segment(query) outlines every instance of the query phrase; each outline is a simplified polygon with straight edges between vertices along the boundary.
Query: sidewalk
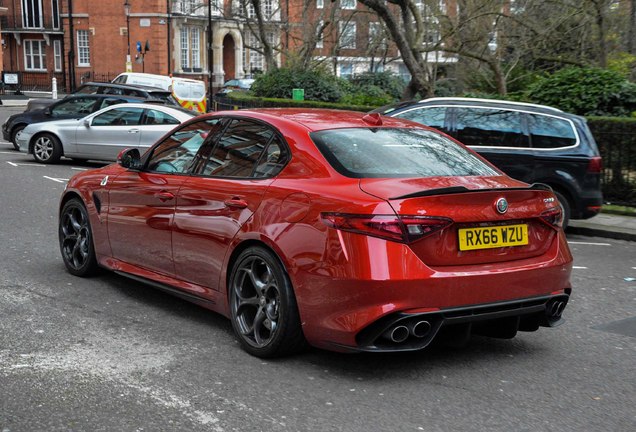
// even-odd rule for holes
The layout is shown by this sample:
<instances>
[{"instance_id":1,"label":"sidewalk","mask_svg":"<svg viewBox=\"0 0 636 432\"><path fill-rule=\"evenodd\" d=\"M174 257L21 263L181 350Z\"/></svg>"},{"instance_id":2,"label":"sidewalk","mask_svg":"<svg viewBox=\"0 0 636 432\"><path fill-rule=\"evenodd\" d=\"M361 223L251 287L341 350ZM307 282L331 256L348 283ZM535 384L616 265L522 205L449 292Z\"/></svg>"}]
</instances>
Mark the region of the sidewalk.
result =
<instances>
[{"instance_id":1,"label":"sidewalk","mask_svg":"<svg viewBox=\"0 0 636 432\"><path fill-rule=\"evenodd\" d=\"M582 220L571 220L567 232L582 235L636 241L636 217L601 213L590 219Z\"/></svg>"}]
</instances>

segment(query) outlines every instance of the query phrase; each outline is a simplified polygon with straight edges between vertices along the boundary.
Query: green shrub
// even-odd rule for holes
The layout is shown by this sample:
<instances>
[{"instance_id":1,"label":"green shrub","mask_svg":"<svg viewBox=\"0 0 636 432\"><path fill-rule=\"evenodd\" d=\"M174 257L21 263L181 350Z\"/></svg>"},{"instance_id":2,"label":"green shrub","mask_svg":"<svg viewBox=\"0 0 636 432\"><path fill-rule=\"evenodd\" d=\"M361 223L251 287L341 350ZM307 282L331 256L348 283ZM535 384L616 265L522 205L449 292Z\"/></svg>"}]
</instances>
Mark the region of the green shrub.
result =
<instances>
[{"instance_id":1,"label":"green shrub","mask_svg":"<svg viewBox=\"0 0 636 432\"><path fill-rule=\"evenodd\" d=\"M604 69L592 68L568 67L541 79L530 86L527 96L530 101L556 107L566 111L581 115L604 115L615 116L628 115L636 109L636 85L626 80L620 73Z\"/></svg>"},{"instance_id":2,"label":"green shrub","mask_svg":"<svg viewBox=\"0 0 636 432\"><path fill-rule=\"evenodd\" d=\"M338 109L342 110L368 112L379 106L359 105L344 103L336 103L317 101L312 101L308 100L300 101L284 98L273 98L257 97L247 92L229 92L225 98L232 104L234 104L235 109L250 108L274 108L281 107L315 108ZM226 104L224 100L220 103ZM220 109L226 109L225 107Z\"/></svg>"},{"instance_id":3,"label":"green shrub","mask_svg":"<svg viewBox=\"0 0 636 432\"><path fill-rule=\"evenodd\" d=\"M283 99L292 97L292 89L297 88L304 89L304 96L306 100L310 100L328 102L337 102L343 95L341 85L338 78L323 70L319 69L306 70L285 68L281 68L276 70L268 72L258 77L251 89L254 95L261 97L275 98L279 98Z\"/></svg>"},{"instance_id":4,"label":"green shrub","mask_svg":"<svg viewBox=\"0 0 636 432\"><path fill-rule=\"evenodd\" d=\"M351 84L361 90L366 89L373 91L373 86L384 90L382 91L389 97L395 100L399 99L403 94L405 87L405 82L397 76L390 72L367 72L357 75L351 80Z\"/></svg>"},{"instance_id":5,"label":"green shrub","mask_svg":"<svg viewBox=\"0 0 636 432\"><path fill-rule=\"evenodd\" d=\"M378 106L390 104L394 102L395 98L386 92L382 88L375 85L370 85L357 86L353 87L353 92L345 94L340 100L339 102L344 104L355 105Z\"/></svg>"}]
</instances>

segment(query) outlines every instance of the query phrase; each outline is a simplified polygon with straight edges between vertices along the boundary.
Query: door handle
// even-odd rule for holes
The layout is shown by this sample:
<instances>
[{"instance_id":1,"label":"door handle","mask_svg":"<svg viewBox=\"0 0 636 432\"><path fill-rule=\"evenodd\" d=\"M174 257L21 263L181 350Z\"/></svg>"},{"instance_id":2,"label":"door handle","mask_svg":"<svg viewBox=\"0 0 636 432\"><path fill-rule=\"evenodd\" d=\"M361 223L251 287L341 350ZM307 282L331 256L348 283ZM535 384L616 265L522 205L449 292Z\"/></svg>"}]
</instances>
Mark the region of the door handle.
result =
<instances>
[{"instance_id":1,"label":"door handle","mask_svg":"<svg viewBox=\"0 0 636 432\"><path fill-rule=\"evenodd\" d=\"M229 199L224 201L225 205L230 208L243 209L248 207L248 203L244 200L238 197L233 197L235 198Z\"/></svg>"},{"instance_id":2,"label":"door handle","mask_svg":"<svg viewBox=\"0 0 636 432\"><path fill-rule=\"evenodd\" d=\"M160 201L165 202L174 199L174 194L170 193L172 192L163 191L161 192L155 193L154 196L157 197Z\"/></svg>"},{"instance_id":3,"label":"door handle","mask_svg":"<svg viewBox=\"0 0 636 432\"><path fill-rule=\"evenodd\" d=\"M130 134L139 133L139 129L135 128L133 129L129 129L128 132Z\"/></svg>"}]
</instances>

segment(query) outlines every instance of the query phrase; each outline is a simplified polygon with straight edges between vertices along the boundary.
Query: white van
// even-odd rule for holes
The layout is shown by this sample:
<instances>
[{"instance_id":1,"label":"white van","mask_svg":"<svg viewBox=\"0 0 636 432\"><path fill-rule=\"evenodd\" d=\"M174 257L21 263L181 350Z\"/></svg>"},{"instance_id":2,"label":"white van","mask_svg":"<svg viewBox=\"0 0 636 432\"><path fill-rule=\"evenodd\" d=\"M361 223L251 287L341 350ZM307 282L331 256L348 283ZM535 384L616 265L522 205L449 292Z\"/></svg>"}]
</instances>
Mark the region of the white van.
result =
<instances>
[{"instance_id":1,"label":"white van","mask_svg":"<svg viewBox=\"0 0 636 432\"><path fill-rule=\"evenodd\" d=\"M182 107L202 113L207 112L206 101L206 87L203 81L185 78L175 77L145 73L126 72L117 76L112 82L114 83L139 85L156 87L171 91L173 96Z\"/></svg>"}]
</instances>

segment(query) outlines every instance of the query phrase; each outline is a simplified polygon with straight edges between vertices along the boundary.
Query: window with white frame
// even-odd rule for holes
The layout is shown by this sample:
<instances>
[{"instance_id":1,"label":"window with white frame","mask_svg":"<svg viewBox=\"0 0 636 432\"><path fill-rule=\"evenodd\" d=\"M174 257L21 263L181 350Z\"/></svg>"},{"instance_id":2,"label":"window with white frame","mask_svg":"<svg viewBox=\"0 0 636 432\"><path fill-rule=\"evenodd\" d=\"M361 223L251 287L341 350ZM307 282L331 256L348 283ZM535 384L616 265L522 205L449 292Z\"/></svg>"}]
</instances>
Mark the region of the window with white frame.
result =
<instances>
[{"instance_id":1,"label":"window with white frame","mask_svg":"<svg viewBox=\"0 0 636 432\"><path fill-rule=\"evenodd\" d=\"M316 0L316 8L319 9L323 9L324 7L324 0Z\"/></svg>"},{"instance_id":2,"label":"window with white frame","mask_svg":"<svg viewBox=\"0 0 636 432\"><path fill-rule=\"evenodd\" d=\"M257 50L262 46L260 42L251 32L248 35L249 53L248 51L250 70L253 71L264 71L264 57L262 53Z\"/></svg>"},{"instance_id":3,"label":"window with white frame","mask_svg":"<svg viewBox=\"0 0 636 432\"><path fill-rule=\"evenodd\" d=\"M340 37L339 42L340 48L347 49L356 49L356 23L351 21L347 22L339 22L340 30Z\"/></svg>"},{"instance_id":4,"label":"window with white frame","mask_svg":"<svg viewBox=\"0 0 636 432\"><path fill-rule=\"evenodd\" d=\"M316 48L320 49L324 47L323 35L324 31L323 27L324 25L324 21L320 20L317 27L317 32L321 32L320 33L316 35Z\"/></svg>"},{"instance_id":5,"label":"window with white frame","mask_svg":"<svg viewBox=\"0 0 636 432\"><path fill-rule=\"evenodd\" d=\"M39 71L46 70L46 48L45 41L41 40L24 40L23 45L24 46L25 70L30 71Z\"/></svg>"},{"instance_id":6,"label":"window with white frame","mask_svg":"<svg viewBox=\"0 0 636 432\"><path fill-rule=\"evenodd\" d=\"M190 37L191 43L190 51L191 55L191 62L193 68L201 68L200 53L200 30L197 28L191 28L190 31L191 39Z\"/></svg>"},{"instance_id":7,"label":"window with white frame","mask_svg":"<svg viewBox=\"0 0 636 432\"><path fill-rule=\"evenodd\" d=\"M59 40L54 40L53 42L54 56L54 69L57 73L62 71L62 54L61 41Z\"/></svg>"},{"instance_id":8,"label":"window with white frame","mask_svg":"<svg viewBox=\"0 0 636 432\"><path fill-rule=\"evenodd\" d=\"M357 1L355 0L340 0L340 4L342 9L355 9Z\"/></svg>"},{"instance_id":9,"label":"window with white frame","mask_svg":"<svg viewBox=\"0 0 636 432\"><path fill-rule=\"evenodd\" d=\"M339 65L339 74L341 78L347 79L351 79L353 75L353 65L351 64L346 63L344 64Z\"/></svg>"},{"instance_id":10,"label":"window with white frame","mask_svg":"<svg viewBox=\"0 0 636 432\"><path fill-rule=\"evenodd\" d=\"M59 2L59 0L52 0L52 27L55 29L60 29Z\"/></svg>"},{"instance_id":11,"label":"window with white frame","mask_svg":"<svg viewBox=\"0 0 636 432\"><path fill-rule=\"evenodd\" d=\"M43 21L42 0L22 0L22 10L23 28L43 28Z\"/></svg>"},{"instance_id":12,"label":"window with white frame","mask_svg":"<svg viewBox=\"0 0 636 432\"><path fill-rule=\"evenodd\" d=\"M377 48L387 48L387 38L382 26L381 22L369 22L369 46Z\"/></svg>"},{"instance_id":13,"label":"window with white frame","mask_svg":"<svg viewBox=\"0 0 636 432\"><path fill-rule=\"evenodd\" d=\"M181 69L185 71L191 71L192 68L201 68L201 51L200 47L201 33L201 29L197 27L182 27L180 31L180 61Z\"/></svg>"},{"instance_id":14,"label":"window with white frame","mask_svg":"<svg viewBox=\"0 0 636 432\"><path fill-rule=\"evenodd\" d=\"M78 61L78 66L90 66L90 55L89 34L89 30L77 30L77 39Z\"/></svg>"},{"instance_id":15,"label":"window with white frame","mask_svg":"<svg viewBox=\"0 0 636 432\"><path fill-rule=\"evenodd\" d=\"M266 19L271 19L273 15L274 9L274 1L272 0L264 0L263 10Z\"/></svg>"}]
</instances>

